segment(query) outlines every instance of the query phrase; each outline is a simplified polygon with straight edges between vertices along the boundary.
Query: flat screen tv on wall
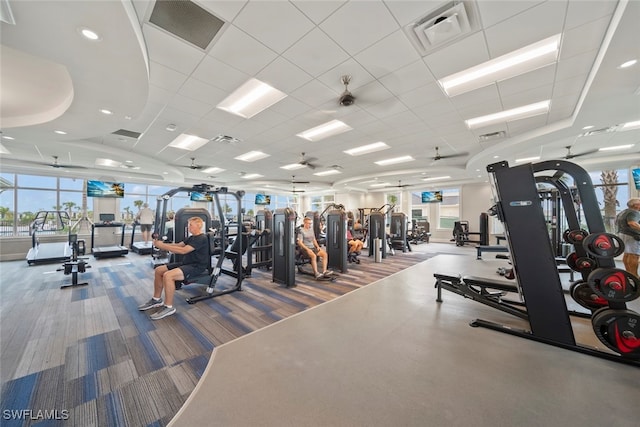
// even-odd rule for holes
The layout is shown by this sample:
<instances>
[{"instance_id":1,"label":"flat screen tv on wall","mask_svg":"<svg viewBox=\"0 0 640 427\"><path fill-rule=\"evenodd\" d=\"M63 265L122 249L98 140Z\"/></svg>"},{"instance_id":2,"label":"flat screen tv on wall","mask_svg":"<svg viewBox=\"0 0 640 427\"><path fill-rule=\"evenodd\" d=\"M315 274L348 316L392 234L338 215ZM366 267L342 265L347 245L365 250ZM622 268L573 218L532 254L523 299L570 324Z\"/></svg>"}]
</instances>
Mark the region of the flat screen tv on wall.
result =
<instances>
[{"instance_id":1,"label":"flat screen tv on wall","mask_svg":"<svg viewBox=\"0 0 640 427\"><path fill-rule=\"evenodd\" d=\"M124 198L124 183L109 182L105 181L87 180L87 197Z\"/></svg>"},{"instance_id":2,"label":"flat screen tv on wall","mask_svg":"<svg viewBox=\"0 0 640 427\"><path fill-rule=\"evenodd\" d=\"M640 168L636 169L634 169L632 170L632 174L636 190L640 190Z\"/></svg>"},{"instance_id":3,"label":"flat screen tv on wall","mask_svg":"<svg viewBox=\"0 0 640 427\"><path fill-rule=\"evenodd\" d=\"M190 200L193 201L202 201L209 202L213 201L213 196L210 194L203 193L197 192L191 192L190 196Z\"/></svg>"},{"instance_id":4,"label":"flat screen tv on wall","mask_svg":"<svg viewBox=\"0 0 640 427\"><path fill-rule=\"evenodd\" d=\"M270 205L271 201L271 197L270 195L260 194L256 194L255 199L255 205Z\"/></svg>"},{"instance_id":5,"label":"flat screen tv on wall","mask_svg":"<svg viewBox=\"0 0 640 427\"><path fill-rule=\"evenodd\" d=\"M442 202L442 191L426 191L421 193L421 199L422 203L437 203Z\"/></svg>"}]
</instances>

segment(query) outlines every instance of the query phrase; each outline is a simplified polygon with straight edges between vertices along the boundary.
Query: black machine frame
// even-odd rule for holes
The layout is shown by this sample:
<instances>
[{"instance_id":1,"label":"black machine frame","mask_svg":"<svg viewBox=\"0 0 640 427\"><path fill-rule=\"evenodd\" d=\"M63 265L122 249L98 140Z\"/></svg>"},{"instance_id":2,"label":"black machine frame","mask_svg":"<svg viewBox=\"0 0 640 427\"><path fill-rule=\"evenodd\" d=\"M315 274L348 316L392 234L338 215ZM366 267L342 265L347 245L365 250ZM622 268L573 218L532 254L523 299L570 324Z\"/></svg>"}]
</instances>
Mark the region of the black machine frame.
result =
<instances>
[{"instance_id":1,"label":"black machine frame","mask_svg":"<svg viewBox=\"0 0 640 427\"><path fill-rule=\"evenodd\" d=\"M242 290L242 284L244 277L244 269L242 265L242 257L245 251L245 247L240 227L232 248L227 249L226 244L228 240L228 226L226 222L224 209L220 201L220 195L230 195L234 197L237 203L237 213L242 214L242 199L245 191L230 192L227 187L218 187L206 184L200 184L190 187L180 187L173 189L158 197L154 229L159 236L165 236L165 220L167 213L168 200L176 194L196 192L210 195L220 223L219 229L214 232L207 231L211 258L211 264L206 275L195 277L177 284L176 289L180 289L183 285L194 284L203 284L207 286L204 294L186 298L189 304ZM221 274L227 275L236 279L232 286L222 289L216 289L216 284ZM224 259L231 259L237 267L233 270L223 267ZM174 231L177 242L179 236L178 223ZM219 243L221 250L214 250ZM212 221L208 222L207 227L211 226Z\"/></svg>"},{"instance_id":2,"label":"black machine frame","mask_svg":"<svg viewBox=\"0 0 640 427\"><path fill-rule=\"evenodd\" d=\"M551 171L557 171L552 177L542 179L553 184L560 192L569 226L579 230L573 204L573 198L567 187L560 182L560 177L566 174L573 178L583 209L584 216L590 233L606 233L592 182L588 173L578 165L565 161L547 161L535 164L527 164L510 167L506 161L488 165L487 170L493 177L498 200L496 208L498 216L505 226L505 234L508 241L519 290L525 301L526 315L531 331L522 330L480 319L471 322L471 326L483 327L618 362L640 366L640 361L588 347L576 343L557 267L555 252L548 231L538 192L536 173ZM602 268L615 268L615 262L612 257L600 257L597 265ZM607 309L622 311L626 309L626 303L610 300ZM576 244L576 253L581 254L581 245Z\"/></svg>"}]
</instances>

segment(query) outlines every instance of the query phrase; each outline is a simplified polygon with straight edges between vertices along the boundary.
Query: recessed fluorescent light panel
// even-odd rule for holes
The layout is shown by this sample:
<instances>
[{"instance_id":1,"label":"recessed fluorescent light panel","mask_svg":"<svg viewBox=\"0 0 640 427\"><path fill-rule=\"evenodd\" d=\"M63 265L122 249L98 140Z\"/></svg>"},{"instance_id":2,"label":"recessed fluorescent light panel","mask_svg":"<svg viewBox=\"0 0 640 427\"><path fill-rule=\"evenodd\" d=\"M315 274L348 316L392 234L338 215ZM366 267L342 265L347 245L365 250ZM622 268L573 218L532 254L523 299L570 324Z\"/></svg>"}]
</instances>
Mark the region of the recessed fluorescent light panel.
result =
<instances>
[{"instance_id":1,"label":"recessed fluorescent light panel","mask_svg":"<svg viewBox=\"0 0 640 427\"><path fill-rule=\"evenodd\" d=\"M259 80L251 78L220 103L216 107L233 114L246 118L250 118L278 102L288 95Z\"/></svg>"},{"instance_id":2,"label":"recessed fluorescent light panel","mask_svg":"<svg viewBox=\"0 0 640 427\"><path fill-rule=\"evenodd\" d=\"M315 173L314 174L314 175L319 176L326 176L331 175L338 174L342 173L339 170L335 169L332 169L328 170Z\"/></svg>"},{"instance_id":3,"label":"recessed fluorescent light panel","mask_svg":"<svg viewBox=\"0 0 640 427\"><path fill-rule=\"evenodd\" d=\"M536 157L530 157L518 159L515 160L516 163L528 162L535 161L539 160L541 158L538 156L534 156Z\"/></svg>"},{"instance_id":4,"label":"recessed fluorescent light panel","mask_svg":"<svg viewBox=\"0 0 640 427\"><path fill-rule=\"evenodd\" d=\"M177 148L190 151L194 151L206 144L209 140L194 135L186 134L181 134L173 140L169 145L171 147Z\"/></svg>"},{"instance_id":5,"label":"recessed fluorescent light panel","mask_svg":"<svg viewBox=\"0 0 640 427\"><path fill-rule=\"evenodd\" d=\"M352 130L352 128L341 121L337 120L331 120L331 121L307 130L303 132L296 135L304 139L311 141L318 141L326 138L332 136L346 132Z\"/></svg>"},{"instance_id":6,"label":"recessed fluorescent light panel","mask_svg":"<svg viewBox=\"0 0 640 427\"><path fill-rule=\"evenodd\" d=\"M403 163L415 160L412 156L408 155L407 156L403 156L374 162L378 165L383 166L395 164Z\"/></svg>"},{"instance_id":7,"label":"recessed fluorescent light panel","mask_svg":"<svg viewBox=\"0 0 640 427\"><path fill-rule=\"evenodd\" d=\"M370 187L375 187L373 188L388 186L391 184L384 182L386 183L383 183L371 184Z\"/></svg>"},{"instance_id":8,"label":"recessed fluorescent light panel","mask_svg":"<svg viewBox=\"0 0 640 427\"><path fill-rule=\"evenodd\" d=\"M444 179L448 179L451 177L449 176L442 176L438 177L434 177L426 178L422 179L422 181L431 181Z\"/></svg>"},{"instance_id":9,"label":"recessed fluorescent light panel","mask_svg":"<svg viewBox=\"0 0 640 427\"><path fill-rule=\"evenodd\" d=\"M622 150L630 148L631 148L636 144L625 144L627 145L623 145L606 147L599 148L598 151L609 151Z\"/></svg>"},{"instance_id":10,"label":"recessed fluorescent light panel","mask_svg":"<svg viewBox=\"0 0 640 427\"><path fill-rule=\"evenodd\" d=\"M116 161L111 159L97 158L96 157L95 164L96 166L113 167L118 167L122 166L122 162Z\"/></svg>"},{"instance_id":11,"label":"recessed fluorescent light panel","mask_svg":"<svg viewBox=\"0 0 640 427\"><path fill-rule=\"evenodd\" d=\"M239 156L235 157L236 160L239 160L247 162L251 162L259 160L271 156L268 154L264 153L260 151L251 151L246 153Z\"/></svg>"},{"instance_id":12,"label":"recessed fluorescent light panel","mask_svg":"<svg viewBox=\"0 0 640 427\"><path fill-rule=\"evenodd\" d=\"M559 50L560 34L553 36L468 69L451 75L439 80L439 83L447 95L451 97L484 87L495 82L505 80L553 63L557 60Z\"/></svg>"},{"instance_id":13,"label":"recessed fluorescent light panel","mask_svg":"<svg viewBox=\"0 0 640 427\"><path fill-rule=\"evenodd\" d=\"M306 165L299 163L294 163L279 167L286 170L294 170L304 168L306 167Z\"/></svg>"},{"instance_id":14,"label":"recessed fluorescent light panel","mask_svg":"<svg viewBox=\"0 0 640 427\"><path fill-rule=\"evenodd\" d=\"M370 144L361 146L351 149L343 151L345 153L353 156L357 156L383 150L390 148L386 143L382 142L377 142Z\"/></svg>"},{"instance_id":15,"label":"recessed fluorescent light panel","mask_svg":"<svg viewBox=\"0 0 640 427\"><path fill-rule=\"evenodd\" d=\"M255 173L251 173L253 174L248 174L243 176L242 178L247 179L254 179L258 178L263 177L263 175Z\"/></svg>"},{"instance_id":16,"label":"recessed fluorescent light panel","mask_svg":"<svg viewBox=\"0 0 640 427\"><path fill-rule=\"evenodd\" d=\"M496 113L466 120L465 123L469 129L473 129L487 126L498 123L501 123L518 120L531 117L538 115L547 113L550 105L550 100L539 102Z\"/></svg>"},{"instance_id":17,"label":"recessed fluorescent light panel","mask_svg":"<svg viewBox=\"0 0 640 427\"><path fill-rule=\"evenodd\" d=\"M201 171L202 173L211 174L219 173L224 171L226 170L218 167L210 167Z\"/></svg>"},{"instance_id":18,"label":"recessed fluorescent light panel","mask_svg":"<svg viewBox=\"0 0 640 427\"><path fill-rule=\"evenodd\" d=\"M640 120L636 121L624 123L621 127L620 130L623 131L631 130L640 128Z\"/></svg>"}]
</instances>

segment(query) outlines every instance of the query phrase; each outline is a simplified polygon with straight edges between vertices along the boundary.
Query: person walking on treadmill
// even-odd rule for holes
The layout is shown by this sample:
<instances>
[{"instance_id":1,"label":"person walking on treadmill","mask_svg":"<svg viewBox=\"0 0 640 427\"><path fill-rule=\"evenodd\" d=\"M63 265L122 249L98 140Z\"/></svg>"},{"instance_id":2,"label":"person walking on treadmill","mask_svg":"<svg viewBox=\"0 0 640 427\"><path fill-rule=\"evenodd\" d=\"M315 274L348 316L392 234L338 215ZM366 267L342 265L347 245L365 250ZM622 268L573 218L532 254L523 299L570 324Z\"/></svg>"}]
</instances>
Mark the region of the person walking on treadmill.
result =
<instances>
[{"instance_id":1,"label":"person walking on treadmill","mask_svg":"<svg viewBox=\"0 0 640 427\"><path fill-rule=\"evenodd\" d=\"M307 255L311 262L311 266L317 280L323 277L328 277L332 275L332 270L327 270L328 260L328 254L320 246L317 241L314 231L311 226L312 222L312 218L305 217L303 221L303 227L299 229L297 240L300 250ZM318 272L317 261L317 257L322 257L323 274Z\"/></svg>"},{"instance_id":2,"label":"person walking on treadmill","mask_svg":"<svg viewBox=\"0 0 640 427\"><path fill-rule=\"evenodd\" d=\"M628 208L619 213L616 218L616 225L618 234L624 243L623 263L626 271L638 277L638 267L640 260L640 199L636 198L632 198L627 203Z\"/></svg>"},{"instance_id":3,"label":"person walking on treadmill","mask_svg":"<svg viewBox=\"0 0 640 427\"><path fill-rule=\"evenodd\" d=\"M144 203L142 209L137 213L136 220L140 223L141 233L145 246L149 244L152 229L155 219L155 215L153 211L149 207L148 203Z\"/></svg>"},{"instance_id":4,"label":"person walking on treadmill","mask_svg":"<svg viewBox=\"0 0 640 427\"><path fill-rule=\"evenodd\" d=\"M210 264L209 253L209 241L203 230L205 222L199 217L193 217L188 220L188 230L190 234L184 241L177 243L166 243L158 239L153 242L158 249L172 252L183 256L182 262L163 265L156 268L154 272L154 290L153 297L147 302L137 307L141 312L154 308L163 308L149 317L153 320L158 320L174 314L176 309L173 305L173 299L175 291L175 282L184 280L202 273L208 269ZM164 289L165 301L161 298Z\"/></svg>"}]
</instances>

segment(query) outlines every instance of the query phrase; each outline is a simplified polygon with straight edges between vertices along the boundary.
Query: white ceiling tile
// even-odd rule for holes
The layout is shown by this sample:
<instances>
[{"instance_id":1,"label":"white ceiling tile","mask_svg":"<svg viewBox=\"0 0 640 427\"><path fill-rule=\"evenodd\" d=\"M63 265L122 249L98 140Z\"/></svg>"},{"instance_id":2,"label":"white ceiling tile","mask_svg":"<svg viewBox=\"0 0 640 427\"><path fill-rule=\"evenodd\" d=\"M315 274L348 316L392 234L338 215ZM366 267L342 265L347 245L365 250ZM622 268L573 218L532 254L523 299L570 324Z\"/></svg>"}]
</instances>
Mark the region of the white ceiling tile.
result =
<instances>
[{"instance_id":1,"label":"white ceiling tile","mask_svg":"<svg viewBox=\"0 0 640 427\"><path fill-rule=\"evenodd\" d=\"M549 85L550 87L552 85L556 76L556 64L549 65L512 78L497 82L497 86L500 94L503 97L535 88Z\"/></svg>"},{"instance_id":2,"label":"white ceiling tile","mask_svg":"<svg viewBox=\"0 0 640 427\"><path fill-rule=\"evenodd\" d=\"M224 99L228 94L228 93L220 89L204 83L194 78L189 78L180 89L178 93L187 97L203 102L208 103L212 105L216 105Z\"/></svg>"},{"instance_id":3,"label":"white ceiling tile","mask_svg":"<svg viewBox=\"0 0 640 427\"><path fill-rule=\"evenodd\" d=\"M494 0L485 0L477 2L478 9L484 26L488 28L498 23L538 5L543 2L539 0L527 1L522 0L518 1Z\"/></svg>"},{"instance_id":4,"label":"white ceiling tile","mask_svg":"<svg viewBox=\"0 0 640 427\"><path fill-rule=\"evenodd\" d=\"M420 107L424 105L432 103L436 100L446 101L447 97L443 92L438 83L431 83L404 93L397 97L409 108L412 109Z\"/></svg>"},{"instance_id":5,"label":"white ceiling tile","mask_svg":"<svg viewBox=\"0 0 640 427\"><path fill-rule=\"evenodd\" d=\"M384 76L379 79L380 83L393 93L397 95L403 94L434 83L435 81L422 59L419 59L397 70L393 73Z\"/></svg>"},{"instance_id":6,"label":"white ceiling tile","mask_svg":"<svg viewBox=\"0 0 640 427\"><path fill-rule=\"evenodd\" d=\"M380 78L421 58L405 36L402 30L398 30L359 53L355 57L356 61L369 70L374 77Z\"/></svg>"},{"instance_id":7,"label":"white ceiling tile","mask_svg":"<svg viewBox=\"0 0 640 427\"><path fill-rule=\"evenodd\" d=\"M187 75L181 73L156 62L150 62L150 84L154 85L171 92L175 92L180 88L187 78Z\"/></svg>"},{"instance_id":8,"label":"white ceiling tile","mask_svg":"<svg viewBox=\"0 0 640 427\"><path fill-rule=\"evenodd\" d=\"M308 18L316 24L320 23L330 15L337 9L347 2L347 0L341 0L337 1L333 0L319 0L315 1L311 0L291 0L292 3Z\"/></svg>"},{"instance_id":9,"label":"white ceiling tile","mask_svg":"<svg viewBox=\"0 0 640 427\"><path fill-rule=\"evenodd\" d=\"M270 107L269 109L280 114L289 119L296 117L301 114L311 109L311 107L304 103L293 97L287 97Z\"/></svg>"},{"instance_id":10,"label":"white ceiling tile","mask_svg":"<svg viewBox=\"0 0 640 427\"><path fill-rule=\"evenodd\" d=\"M189 75L202 59L206 55L203 51L176 37L156 27L149 24L144 24L142 28L150 60L175 70L183 74Z\"/></svg>"},{"instance_id":11,"label":"white ceiling tile","mask_svg":"<svg viewBox=\"0 0 640 427\"><path fill-rule=\"evenodd\" d=\"M547 114L542 114L544 115L540 115L524 119L512 121L507 123L508 133L513 136L529 131L543 127L547 124Z\"/></svg>"},{"instance_id":12,"label":"white ceiling tile","mask_svg":"<svg viewBox=\"0 0 640 427\"><path fill-rule=\"evenodd\" d=\"M250 75L242 72L210 56L206 56L191 76L203 82L228 92L232 92L249 79Z\"/></svg>"},{"instance_id":13,"label":"white ceiling tile","mask_svg":"<svg viewBox=\"0 0 640 427\"><path fill-rule=\"evenodd\" d=\"M230 23L237 15L248 1L249 0L235 0L231 1L227 0L197 0L196 3L216 15L223 20Z\"/></svg>"},{"instance_id":14,"label":"white ceiling tile","mask_svg":"<svg viewBox=\"0 0 640 427\"><path fill-rule=\"evenodd\" d=\"M559 80L556 83L553 87L553 96L558 97L569 96L581 93L585 85L588 74L584 74L580 75L576 75L569 79Z\"/></svg>"},{"instance_id":15,"label":"white ceiling tile","mask_svg":"<svg viewBox=\"0 0 640 427\"><path fill-rule=\"evenodd\" d=\"M546 1L524 12L485 30L486 39L489 47L491 58L495 58L546 38L562 32L566 8L566 0Z\"/></svg>"},{"instance_id":16,"label":"white ceiling tile","mask_svg":"<svg viewBox=\"0 0 640 427\"><path fill-rule=\"evenodd\" d=\"M341 46L352 56L398 29L399 25L382 2L356 1L348 3L339 9L319 25L321 29Z\"/></svg>"},{"instance_id":17,"label":"white ceiling tile","mask_svg":"<svg viewBox=\"0 0 640 427\"><path fill-rule=\"evenodd\" d=\"M373 76L361 65L351 57L339 64L330 70L319 76L318 75L318 80L322 82L329 87L336 87L341 94L344 89L344 86L341 79L343 75L347 75L351 76L351 80L349 84L349 90L356 90L360 87L374 80Z\"/></svg>"},{"instance_id":18,"label":"white ceiling tile","mask_svg":"<svg viewBox=\"0 0 640 427\"><path fill-rule=\"evenodd\" d=\"M590 71L598 51L591 51L589 52L585 52L581 54L573 56L558 62L556 74L556 80L563 80L568 79L576 75L584 74L585 71Z\"/></svg>"},{"instance_id":19,"label":"white ceiling tile","mask_svg":"<svg viewBox=\"0 0 640 427\"><path fill-rule=\"evenodd\" d=\"M211 103L199 101L189 97L180 94L176 94L168 105L178 110L185 112L194 116L198 118L202 117L214 108L215 108Z\"/></svg>"},{"instance_id":20,"label":"white ceiling tile","mask_svg":"<svg viewBox=\"0 0 640 427\"><path fill-rule=\"evenodd\" d=\"M490 59L483 32L477 32L453 44L449 45L446 49L441 49L422 58L435 78L439 79L451 74L455 73L484 62Z\"/></svg>"},{"instance_id":21,"label":"white ceiling tile","mask_svg":"<svg viewBox=\"0 0 640 427\"><path fill-rule=\"evenodd\" d=\"M256 2L249 2L235 19L233 23L241 29L277 52L282 53L313 28L314 24L289 2L279 1L258 1Z\"/></svg>"},{"instance_id":22,"label":"white ceiling tile","mask_svg":"<svg viewBox=\"0 0 640 427\"><path fill-rule=\"evenodd\" d=\"M384 3L402 27L411 23L417 22L422 18L430 14L430 12L442 6L443 2L440 0L424 0L420 1L410 0L386 0Z\"/></svg>"},{"instance_id":23,"label":"white ceiling tile","mask_svg":"<svg viewBox=\"0 0 640 427\"><path fill-rule=\"evenodd\" d=\"M282 57L279 57L271 63L255 76L260 80L278 89L287 93L290 93L312 80L312 76Z\"/></svg>"},{"instance_id":24,"label":"white ceiling tile","mask_svg":"<svg viewBox=\"0 0 640 427\"><path fill-rule=\"evenodd\" d=\"M302 69L306 72L315 77L320 75L337 65L343 62L349 57L346 52L342 49L322 31L316 28L308 33L281 55Z\"/></svg>"},{"instance_id":25,"label":"white ceiling tile","mask_svg":"<svg viewBox=\"0 0 640 427\"><path fill-rule=\"evenodd\" d=\"M215 43L207 54L218 59L227 64L247 74L252 75L258 72L277 57L276 53L244 32L232 25L227 28L220 38ZM248 56L247 52L252 52Z\"/></svg>"},{"instance_id":26,"label":"white ceiling tile","mask_svg":"<svg viewBox=\"0 0 640 427\"><path fill-rule=\"evenodd\" d=\"M499 103L499 94L495 83L487 86L450 98L451 103L460 111L464 111L467 107L472 106L475 111L478 112L482 105L487 105L488 108L495 108Z\"/></svg>"},{"instance_id":27,"label":"white ceiling tile","mask_svg":"<svg viewBox=\"0 0 640 427\"><path fill-rule=\"evenodd\" d=\"M580 26L603 17L613 14L619 2L604 0L592 0L588 2L580 1L570 1L568 5L567 19L565 25L566 29L571 29L575 27Z\"/></svg>"},{"instance_id":28,"label":"white ceiling tile","mask_svg":"<svg viewBox=\"0 0 640 427\"><path fill-rule=\"evenodd\" d=\"M606 31L610 21L609 16L598 20L587 25L576 27L564 33L562 39L560 58L562 60L585 52L596 51L599 49L603 39L603 35Z\"/></svg>"},{"instance_id":29,"label":"white ceiling tile","mask_svg":"<svg viewBox=\"0 0 640 427\"><path fill-rule=\"evenodd\" d=\"M336 96L336 92L320 82L316 80L313 80L292 92L291 95L310 106L315 107L330 101Z\"/></svg>"},{"instance_id":30,"label":"white ceiling tile","mask_svg":"<svg viewBox=\"0 0 640 427\"><path fill-rule=\"evenodd\" d=\"M557 89L553 85L549 84L549 85L535 87L527 90L523 90L506 96L501 97L503 110L506 110L550 99Z\"/></svg>"}]
</instances>

